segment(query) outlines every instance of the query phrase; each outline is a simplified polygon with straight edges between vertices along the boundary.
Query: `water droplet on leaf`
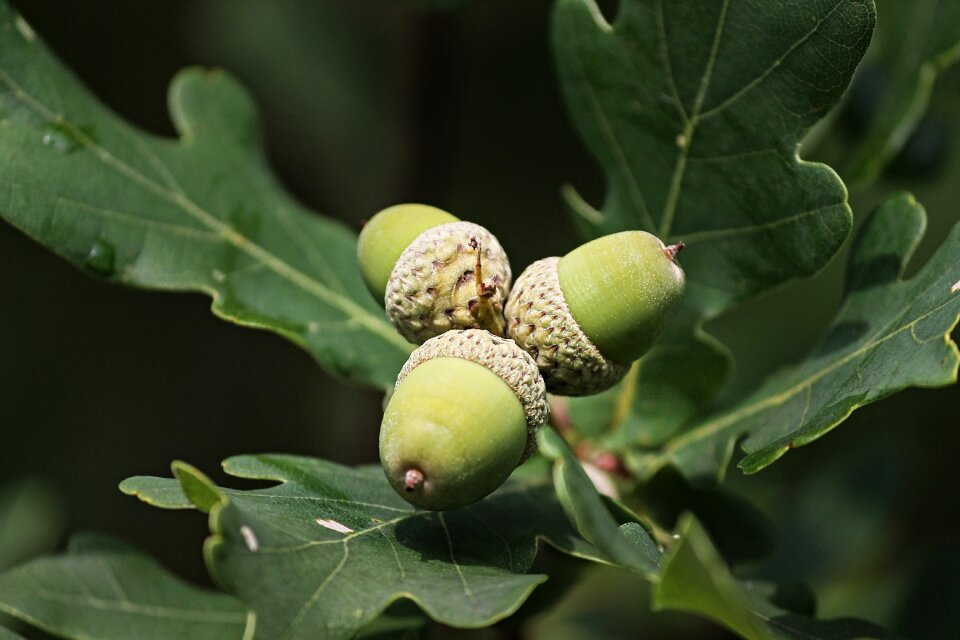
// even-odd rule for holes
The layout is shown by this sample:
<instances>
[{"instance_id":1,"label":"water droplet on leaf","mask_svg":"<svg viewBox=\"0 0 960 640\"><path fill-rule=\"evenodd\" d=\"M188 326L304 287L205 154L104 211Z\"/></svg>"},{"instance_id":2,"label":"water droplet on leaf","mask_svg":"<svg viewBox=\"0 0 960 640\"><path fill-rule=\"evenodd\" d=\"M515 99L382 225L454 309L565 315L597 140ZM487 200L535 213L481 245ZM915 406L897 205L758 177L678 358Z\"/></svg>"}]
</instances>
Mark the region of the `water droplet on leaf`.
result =
<instances>
[{"instance_id":1,"label":"water droplet on leaf","mask_svg":"<svg viewBox=\"0 0 960 640\"><path fill-rule=\"evenodd\" d=\"M18 15L14 18L14 23L21 36L28 42L34 42L36 38L35 32L22 16Z\"/></svg>"},{"instance_id":2,"label":"water droplet on leaf","mask_svg":"<svg viewBox=\"0 0 960 640\"><path fill-rule=\"evenodd\" d=\"M84 266L90 271L102 277L109 277L113 275L115 268L115 250L113 246L101 240L97 240L89 252L84 262Z\"/></svg>"},{"instance_id":3,"label":"water droplet on leaf","mask_svg":"<svg viewBox=\"0 0 960 640\"><path fill-rule=\"evenodd\" d=\"M75 128L62 121L53 121L45 124L41 127L42 135L41 140L43 144L63 153L73 152L93 140L92 127L85 127Z\"/></svg>"}]
</instances>

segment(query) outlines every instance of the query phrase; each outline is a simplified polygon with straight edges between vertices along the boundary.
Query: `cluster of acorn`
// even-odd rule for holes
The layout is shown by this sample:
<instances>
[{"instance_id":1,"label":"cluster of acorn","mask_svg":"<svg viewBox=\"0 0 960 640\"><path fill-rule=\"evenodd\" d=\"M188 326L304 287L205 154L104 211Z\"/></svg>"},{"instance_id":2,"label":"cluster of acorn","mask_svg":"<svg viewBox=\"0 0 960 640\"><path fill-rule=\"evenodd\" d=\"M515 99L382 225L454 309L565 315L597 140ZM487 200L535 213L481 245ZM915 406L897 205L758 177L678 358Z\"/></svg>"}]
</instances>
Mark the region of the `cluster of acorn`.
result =
<instances>
[{"instance_id":1,"label":"cluster of acorn","mask_svg":"<svg viewBox=\"0 0 960 640\"><path fill-rule=\"evenodd\" d=\"M431 510L451 509L478 501L496 489L536 448L535 434L548 418L547 392L562 395L590 395L611 387L625 375L631 363L647 351L679 305L684 289L684 275L675 258L682 244L667 246L648 232L629 231L598 238L561 257L544 258L527 267L511 289L511 268L501 245L487 229L430 206L405 203L381 211L365 225L358 240L358 259L367 288L383 303L393 324L405 338L418 345L401 371L383 417L379 441L381 462L391 486L411 504Z\"/></svg>"}]
</instances>

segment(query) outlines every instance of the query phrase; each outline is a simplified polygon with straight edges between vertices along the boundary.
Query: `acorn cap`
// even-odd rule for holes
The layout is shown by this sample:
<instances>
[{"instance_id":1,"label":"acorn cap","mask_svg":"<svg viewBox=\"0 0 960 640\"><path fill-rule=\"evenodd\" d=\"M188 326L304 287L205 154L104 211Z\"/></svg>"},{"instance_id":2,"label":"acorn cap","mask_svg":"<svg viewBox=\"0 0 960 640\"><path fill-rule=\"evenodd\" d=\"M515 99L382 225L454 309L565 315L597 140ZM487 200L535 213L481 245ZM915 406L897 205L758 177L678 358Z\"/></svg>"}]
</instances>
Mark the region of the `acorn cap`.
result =
<instances>
[{"instance_id":1,"label":"acorn cap","mask_svg":"<svg viewBox=\"0 0 960 640\"><path fill-rule=\"evenodd\" d=\"M384 301L387 314L398 331L408 340L418 344L452 329L482 328L502 336L504 331L503 309L510 286L512 276L508 260L502 247L493 234L480 225L462 221L435 226L421 233L403 252L395 264L386 287ZM479 260L481 283L477 282Z\"/></svg>"},{"instance_id":2,"label":"acorn cap","mask_svg":"<svg viewBox=\"0 0 960 640\"><path fill-rule=\"evenodd\" d=\"M561 290L557 269L560 257L550 257L534 262L518 277L505 309L508 336L533 357L543 376L547 388L552 394L577 396L597 393L616 384L629 371L629 365L615 362L605 357L583 331L571 313Z\"/></svg>"},{"instance_id":3,"label":"acorn cap","mask_svg":"<svg viewBox=\"0 0 960 640\"><path fill-rule=\"evenodd\" d=\"M504 381L514 392L521 405L527 424L527 444L519 463L526 460L536 449L536 432L547 420L549 413L545 384L532 357L522 349L512 340L496 336L480 329L450 331L430 339L413 351L397 378L396 387L420 364L436 357L452 357L465 359L484 366Z\"/></svg>"}]
</instances>

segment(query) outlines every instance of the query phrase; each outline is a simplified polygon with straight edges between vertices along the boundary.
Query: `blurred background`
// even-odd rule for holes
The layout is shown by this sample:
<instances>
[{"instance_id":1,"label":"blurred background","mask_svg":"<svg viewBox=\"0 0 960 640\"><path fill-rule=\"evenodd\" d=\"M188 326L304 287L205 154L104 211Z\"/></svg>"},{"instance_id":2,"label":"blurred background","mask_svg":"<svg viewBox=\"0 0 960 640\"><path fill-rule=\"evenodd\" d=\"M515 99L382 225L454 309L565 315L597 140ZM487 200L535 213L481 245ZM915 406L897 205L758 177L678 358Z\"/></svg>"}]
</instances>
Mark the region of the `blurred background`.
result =
<instances>
[{"instance_id":1,"label":"blurred background","mask_svg":"<svg viewBox=\"0 0 960 640\"><path fill-rule=\"evenodd\" d=\"M144 2L12 0L33 28L99 98L125 119L157 134L172 135L165 90L175 71L190 65L225 67L246 85L260 104L268 155L285 186L306 205L354 227L382 207L405 201L427 201L491 228L505 246L516 271L537 258L565 253L578 243L559 196L560 185L572 182L591 203L602 203L603 176L577 139L561 102L548 45L548 0L477 0L456 11L429 11L413 0L191 1ZM200 550L207 523L195 513L158 511L120 494L115 485L130 475L168 475L170 460L184 459L226 484L219 460L238 453L281 452L319 456L350 464L376 462L381 395L331 378L305 353L272 334L234 327L213 317L203 296L148 293L106 286L85 276L4 223L0 223L0 540L0 566L62 545L68 532L89 529L113 533L141 546L182 577L209 585ZM812 583L824 616L855 615L892 627L913 638L948 637L949 613L960 606L960 526L955 519L956 453L960 448L960 391L956 388L908 391L859 411L836 431L753 477L730 472L727 488L746 496L766 517L777 536L770 559L743 567L756 575ZM727 393L738 393L810 349L837 308L845 251L817 276L748 304L707 326L738 355ZM924 124L877 185L850 196L857 222L894 190L910 189L929 212L928 232L912 264L921 265L960 216L960 69L940 77ZM567 593L565 605L529 625L536 635L549 638L616 637L705 637L705 625L681 614L652 617L640 606L646 587L610 570L589 569L588 581ZM879 85L876 70L862 72L846 109L806 156L834 162L855 139Z\"/></svg>"}]
</instances>

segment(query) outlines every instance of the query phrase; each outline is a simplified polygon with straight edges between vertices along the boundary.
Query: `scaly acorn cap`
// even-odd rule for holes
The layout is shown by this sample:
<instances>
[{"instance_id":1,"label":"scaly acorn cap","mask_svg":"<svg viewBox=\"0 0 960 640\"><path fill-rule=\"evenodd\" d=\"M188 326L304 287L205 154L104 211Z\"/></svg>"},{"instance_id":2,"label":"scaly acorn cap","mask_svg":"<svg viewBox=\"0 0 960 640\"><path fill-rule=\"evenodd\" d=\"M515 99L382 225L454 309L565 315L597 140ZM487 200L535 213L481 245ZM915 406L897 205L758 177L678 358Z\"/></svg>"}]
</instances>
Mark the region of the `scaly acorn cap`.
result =
<instances>
[{"instance_id":1,"label":"scaly acorn cap","mask_svg":"<svg viewBox=\"0 0 960 640\"><path fill-rule=\"evenodd\" d=\"M615 362L605 357L583 331L569 309L559 282L558 271L559 257L550 257L533 262L517 279L505 308L508 336L533 357L551 392L560 395L580 396L597 393L616 384L629 371L629 365Z\"/></svg>"},{"instance_id":2,"label":"scaly acorn cap","mask_svg":"<svg viewBox=\"0 0 960 640\"><path fill-rule=\"evenodd\" d=\"M519 463L525 461L536 449L536 433L546 422L549 416L549 405L547 401L545 383L533 358L512 340L494 335L479 329L449 331L431 339L413 351L398 375L395 389L420 364L436 357L452 357L465 359L484 366L506 383L514 392L521 405L527 424L527 443Z\"/></svg>"},{"instance_id":3,"label":"scaly acorn cap","mask_svg":"<svg viewBox=\"0 0 960 640\"><path fill-rule=\"evenodd\" d=\"M364 224L357 241L357 254L358 262L365 285L379 303L383 300L390 274L403 251L423 232L438 225L458 221L457 217L439 208L424 204L406 203L388 207L375 214Z\"/></svg>"},{"instance_id":4,"label":"scaly acorn cap","mask_svg":"<svg viewBox=\"0 0 960 640\"><path fill-rule=\"evenodd\" d=\"M395 264L386 287L384 299L387 316L405 339L417 344L454 329L482 328L500 336L504 335L503 307L510 288L512 276L508 259L502 247L493 234L479 225L461 220L438 225L424 231L404 250Z\"/></svg>"},{"instance_id":5,"label":"scaly acorn cap","mask_svg":"<svg viewBox=\"0 0 960 640\"><path fill-rule=\"evenodd\" d=\"M684 243L668 246L648 232L633 230L603 236L578 247L561 258L548 258L531 265L518 279L506 307L508 335L536 358L550 392L566 395L589 395L610 387L623 377L631 363L645 353L668 325L682 302L686 278L676 258Z\"/></svg>"}]
</instances>

